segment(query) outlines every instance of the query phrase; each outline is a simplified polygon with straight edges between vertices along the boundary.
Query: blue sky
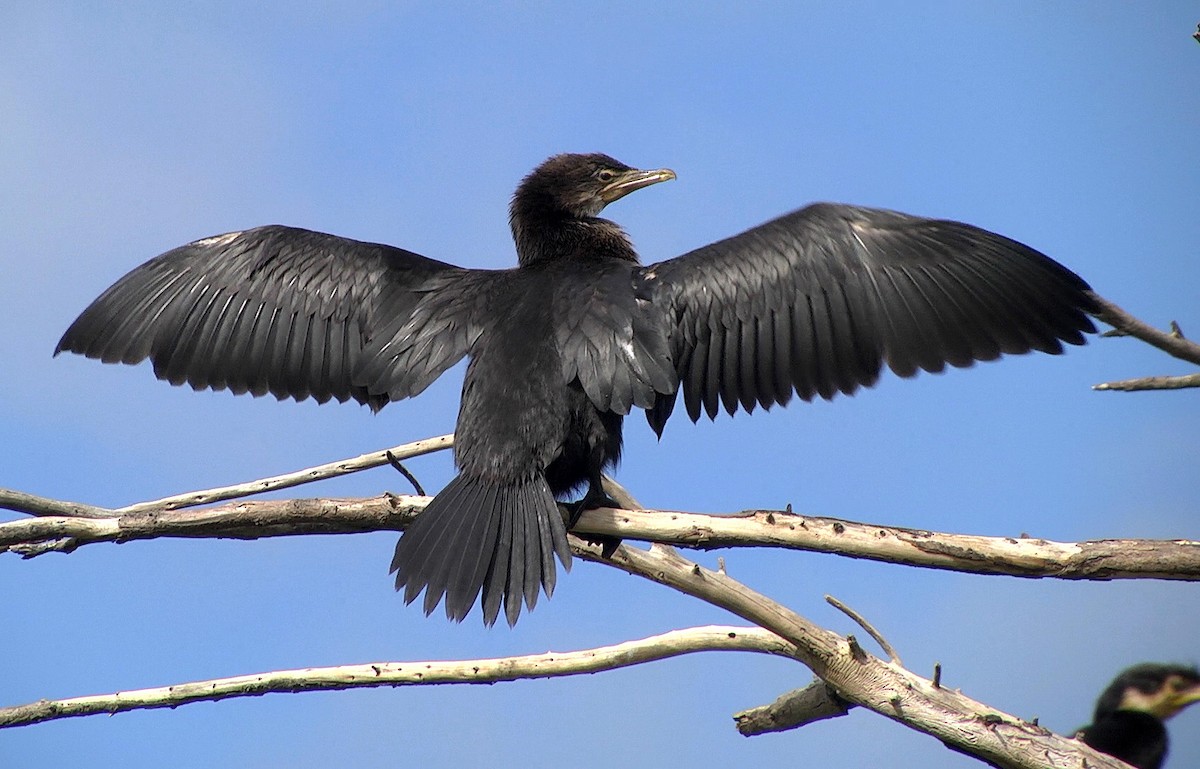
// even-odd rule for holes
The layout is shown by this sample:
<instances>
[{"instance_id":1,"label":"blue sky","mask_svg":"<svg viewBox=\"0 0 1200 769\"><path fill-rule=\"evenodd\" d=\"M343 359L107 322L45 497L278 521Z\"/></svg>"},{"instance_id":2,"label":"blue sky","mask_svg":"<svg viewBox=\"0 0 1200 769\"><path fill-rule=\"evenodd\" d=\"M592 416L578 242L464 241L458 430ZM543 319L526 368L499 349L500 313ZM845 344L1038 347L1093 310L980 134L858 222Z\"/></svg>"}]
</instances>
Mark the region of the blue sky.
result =
<instances>
[{"instance_id":1,"label":"blue sky","mask_svg":"<svg viewBox=\"0 0 1200 769\"><path fill-rule=\"evenodd\" d=\"M971 221L1031 244L1072 267L1102 293L1146 320L1199 334L1200 47L1189 37L1200 17L1193 3L968 4L914 1L901 4L613 4L287 3L250 10L224 3L21 4L0 12L0 323L0 487L110 506L292 470L452 430L462 375L456 368L415 401L391 405L376 417L361 407L283 403L171 388L139 369L49 355L66 325L107 285L145 259L198 237L271 222L404 246L464 266L503 267L514 262L505 209L516 181L548 154L600 150L638 167L672 167L680 177L612 206L647 261L668 258L819 198ZM1095 382L1190 369L1131 340L1100 339L1058 358L1037 355L904 382L891 376L859 396L691 426L677 417L659 443L638 416L628 421L621 480L649 507L718 512L792 504L799 512L949 531L1056 538L1200 537L1197 393L1092 393ZM90 546L68 556L0 560L3 704L292 667L386 660L466 658L584 648L734 618L645 582L582 562L515 630L451 624L402 605L387 574L394 534L240 542L170 541ZM867 712L755 740L736 735L729 715L808 681L807 670L783 661L729 654L700 656L586 678L495 686L285 695L54 723L0 733L0 762L10 766L269 767L756 765L978 767L932 740ZM739 551L724 554L731 574L840 633L856 629L821 599L830 592L868 616L918 673L942 662L945 682L980 700L1064 732L1086 723L1097 693L1123 666L1145 660L1199 662L1200 598L1195 585L1152 582L1070 583L937 573L812 554ZM301 496L371 495L408 486L385 469L298 491ZM1200 764L1200 708L1175 720L1171 768ZM428 488L440 488L452 473L448 454L409 464Z\"/></svg>"}]
</instances>

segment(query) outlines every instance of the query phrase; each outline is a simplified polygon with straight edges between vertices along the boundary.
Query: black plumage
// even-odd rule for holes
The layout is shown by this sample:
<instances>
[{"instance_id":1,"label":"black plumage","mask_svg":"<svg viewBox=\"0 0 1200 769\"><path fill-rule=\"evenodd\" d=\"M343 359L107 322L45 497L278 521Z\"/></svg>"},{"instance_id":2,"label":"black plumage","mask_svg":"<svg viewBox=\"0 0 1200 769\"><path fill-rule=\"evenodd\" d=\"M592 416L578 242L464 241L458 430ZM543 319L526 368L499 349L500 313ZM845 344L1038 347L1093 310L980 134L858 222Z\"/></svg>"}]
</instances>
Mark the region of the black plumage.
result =
<instances>
[{"instance_id":1,"label":"black plumage","mask_svg":"<svg viewBox=\"0 0 1200 769\"><path fill-rule=\"evenodd\" d=\"M1096 307L1084 280L1032 248L969 225L847 205L818 203L667 261L643 267L621 227L597 216L606 205L636 189L675 177L671 170L638 171L602 154L553 156L521 181L509 209L519 267L495 271L464 269L404 250L287 227L269 226L199 240L161 255L119 280L77 318L56 347L113 363L153 360L155 375L174 384L296 398L355 400L375 408L419 393L464 355L469 359L456 431L456 477L401 538L392 567L409 603L424 589L426 613L444 596L447 615L460 621L482 590L484 622L493 623L503 602L509 624L555 584L554 555L569 567L570 557L555 498L588 484L577 510L610 504L600 485L601 473L620 459L623 416L640 407L660 435L681 391L689 418L787 403L793 395L828 398L876 383L884 363L903 377L1032 350L1060 354L1063 342L1082 345Z\"/></svg>"},{"instance_id":2,"label":"black plumage","mask_svg":"<svg viewBox=\"0 0 1200 769\"><path fill-rule=\"evenodd\" d=\"M1200 700L1200 674L1195 667L1145 663L1126 669L1105 689L1097 703L1092 723L1078 731L1077 737L1098 751L1115 757L1137 769L1160 769L1167 755L1168 735L1164 722L1188 705Z\"/></svg>"}]
</instances>

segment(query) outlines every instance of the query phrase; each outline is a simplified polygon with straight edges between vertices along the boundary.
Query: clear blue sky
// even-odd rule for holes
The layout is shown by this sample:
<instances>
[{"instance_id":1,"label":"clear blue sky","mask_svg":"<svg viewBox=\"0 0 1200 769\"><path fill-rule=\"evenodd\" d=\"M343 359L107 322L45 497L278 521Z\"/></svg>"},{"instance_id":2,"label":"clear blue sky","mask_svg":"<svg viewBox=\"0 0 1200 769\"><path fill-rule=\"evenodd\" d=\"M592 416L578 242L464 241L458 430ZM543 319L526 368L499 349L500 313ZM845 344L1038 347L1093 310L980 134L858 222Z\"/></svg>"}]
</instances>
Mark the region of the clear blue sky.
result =
<instances>
[{"instance_id":1,"label":"clear blue sky","mask_svg":"<svg viewBox=\"0 0 1200 769\"><path fill-rule=\"evenodd\" d=\"M668 258L819 198L967 220L1035 245L1082 274L1103 294L1159 326L1173 318L1200 337L1200 48L1190 36L1200 15L1195 4L912 2L779 8L769 4L611 4L277 3L253 10L220 3L10 4L0 15L0 486L109 506L301 468L452 430L462 372L457 368L414 402L393 404L377 417L354 405L316 407L171 388L139 369L49 355L69 321L110 282L153 255L201 236L275 222L390 243L472 267L513 263L505 210L515 182L544 157L562 151L605 151L634 166L674 168L679 178L612 206L648 262ZM1190 369L1131 340L1103 339L1060 358L1033 356L904 382L891 376L860 396L692 426L677 418L660 444L637 416L629 421L621 480L650 507L717 512L792 504L801 512L959 532L1056 538L1200 537L1200 407L1197 393L1092 393L1096 381ZM7 704L291 667L372 661L484 657L583 648L734 618L654 585L583 563L514 630L427 618L394 595L387 572L394 534L239 542L165 541L86 547L71 555L0 559L0 702ZM0 763L6 766L241 767L678 766L975 767L933 740L866 712L785 734L745 740L734 732L729 715L808 681L805 668L753 656L705 655L588 678L482 687L282 695L0 731ZM730 573L840 633L856 630L821 599L830 592L871 618L919 673L941 661L946 682L985 702L1064 732L1086 723L1096 694L1123 666L1145 660L1200 662L1200 589L1196 584L1051 582L930 572L808 553L725 552ZM298 493L347 497L408 488L384 469ZM1200 707L1174 722L1172 769L1200 765ZM448 454L410 463L428 488L440 488L452 473Z\"/></svg>"}]
</instances>

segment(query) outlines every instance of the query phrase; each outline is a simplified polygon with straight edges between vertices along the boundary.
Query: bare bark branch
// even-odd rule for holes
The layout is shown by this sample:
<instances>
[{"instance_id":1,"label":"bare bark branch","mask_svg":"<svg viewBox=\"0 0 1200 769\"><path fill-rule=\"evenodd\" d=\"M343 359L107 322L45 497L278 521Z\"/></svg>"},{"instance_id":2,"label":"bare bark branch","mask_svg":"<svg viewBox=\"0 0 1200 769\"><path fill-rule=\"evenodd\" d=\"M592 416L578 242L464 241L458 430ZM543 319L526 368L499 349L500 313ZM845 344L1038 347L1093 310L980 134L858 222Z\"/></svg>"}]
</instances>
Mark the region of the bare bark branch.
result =
<instances>
[{"instance_id":1,"label":"bare bark branch","mask_svg":"<svg viewBox=\"0 0 1200 769\"><path fill-rule=\"evenodd\" d=\"M1126 769L1121 762L1091 750L1075 740L1056 735L1039 726L988 707L956 691L932 686L932 682L879 658L727 576L682 558L673 548L656 544L645 550L622 544L606 559L598 546L580 545L577 537L573 537L573 549L584 559L609 564L680 591L727 610L794 643L797 657L838 693L839 697L942 740L949 747L1006 769L1094 768Z\"/></svg>"},{"instance_id":2,"label":"bare bark branch","mask_svg":"<svg viewBox=\"0 0 1200 769\"><path fill-rule=\"evenodd\" d=\"M847 715L853 706L843 700L823 680L817 679L806 687L786 693L770 704L748 709L734 714L735 726L743 736L751 736L794 729L817 721Z\"/></svg>"},{"instance_id":3,"label":"bare bark branch","mask_svg":"<svg viewBox=\"0 0 1200 769\"><path fill-rule=\"evenodd\" d=\"M1091 297L1101 306L1101 312L1097 313L1097 317L1125 334L1135 337L1179 359L1200 365L1200 344L1189 341L1181 333L1171 333L1163 332L1134 317L1115 304L1092 292ZM1178 332L1178 326L1173 327Z\"/></svg>"},{"instance_id":4,"label":"bare bark branch","mask_svg":"<svg viewBox=\"0 0 1200 769\"><path fill-rule=\"evenodd\" d=\"M747 651L794 657L794 647L775 634L757 627L708 626L673 631L639 640L581 651L478 660L432 662L388 662L276 671L106 694L55 700L43 700L19 706L0 708L0 728L21 726L65 718L159 708L172 708L189 703L268 694L372 687L447 684L479 684L526 679L560 677L611 670L701 651Z\"/></svg>"},{"instance_id":5,"label":"bare bark branch","mask_svg":"<svg viewBox=\"0 0 1200 769\"><path fill-rule=\"evenodd\" d=\"M888 656L890 662L903 668L903 663L894 648L879 631L860 614L836 598L827 594L824 599L831 605L841 611L858 624L870 635Z\"/></svg>"},{"instance_id":6,"label":"bare bark branch","mask_svg":"<svg viewBox=\"0 0 1200 769\"><path fill-rule=\"evenodd\" d=\"M1101 540L1073 543L1056 542L1038 538L994 537L943 533L766 510L749 511L723 516L664 511L597 510L585 512L575 530L672 544L699 549L757 546L774 547L831 553L885 562L974 573L1069 579L1146 578L1200 580L1200 542L1185 540Z\"/></svg>"},{"instance_id":7,"label":"bare bark branch","mask_svg":"<svg viewBox=\"0 0 1200 769\"><path fill-rule=\"evenodd\" d=\"M1121 380L1093 385L1092 389L1101 391L1108 390L1131 391L1181 389L1196 387L1200 387L1200 374L1192 374L1176 376L1155 376Z\"/></svg>"},{"instance_id":8,"label":"bare bark branch","mask_svg":"<svg viewBox=\"0 0 1200 769\"><path fill-rule=\"evenodd\" d=\"M0 488L0 509L7 509L36 516L63 516L93 518L112 518L115 514L114 510L73 502L56 500L14 490Z\"/></svg>"},{"instance_id":9,"label":"bare bark branch","mask_svg":"<svg viewBox=\"0 0 1200 769\"><path fill-rule=\"evenodd\" d=\"M392 462L447 449L453 446L453 433L403 444L393 448L374 452L281 475L240 484L187 493L135 504L119 509L118 513L135 513L156 510L171 510L208 504L296 486L361 471L388 464Z\"/></svg>"},{"instance_id":10,"label":"bare bark branch","mask_svg":"<svg viewBox=\"0 0 1200 769\"><path fill-rule=\"evenodd\" d=\"M666 511L600 509L584 512L575 529L576 533L668 543L691 548L773 547L821 552L893 563L981 574L1099 580L1147 578L1200 581L1200 542L1185 540L1105 540L1069 543L1029 538L994 537L940 533L772 511L749 511L726 516ZM0 523L0 553L6 550L28 557L50 551L70 551L85 543L130 541L166 537L251 539L300 534L339 534L402 530L430 499L425 497L385 495L373 498L245 501L197 510L136 513L101 519L47 516Z\"/></svg>"},{"instance_id":11,"label":"bare bark branch","mask_svg":"<svg viewBox=\"0 0 1200 769\"><path fill-rule=\"evenodd\" d=\"M132 513L105 519L42 517L0 523L0 551L9 550L27 557L40 554L37 548L45 542L59 542L64 546L48 548L70 552L80 545L98 542L124 542L162 537L251 539L302 534L343 534L391 530L402 531L415 514L428 503L429 497L384 496L364 499L310 499L259 501L244 501L205 509Z\"/></svg>"}]
</instances>

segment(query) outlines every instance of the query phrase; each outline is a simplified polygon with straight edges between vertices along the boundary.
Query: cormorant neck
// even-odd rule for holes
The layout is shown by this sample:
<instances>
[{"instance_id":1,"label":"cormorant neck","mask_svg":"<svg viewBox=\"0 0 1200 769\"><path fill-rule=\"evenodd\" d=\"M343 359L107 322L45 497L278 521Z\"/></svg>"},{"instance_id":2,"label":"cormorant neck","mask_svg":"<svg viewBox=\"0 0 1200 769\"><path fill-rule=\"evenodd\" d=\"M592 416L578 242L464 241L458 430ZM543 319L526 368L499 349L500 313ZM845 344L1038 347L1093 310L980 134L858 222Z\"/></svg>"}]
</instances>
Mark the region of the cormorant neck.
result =
<instances>
[{"instance_id":1,"label":"cormorant neck","mask_svg":"<svg viewBox=\"0 0 1200 769\"><path fill-rule=\"evenodd\" d=\"M515 205L510 220L519 265L523 267L563 260L594 261L617 259L637 263L638 257L629 238L620 226L613 222L599 217L577 217L564 212L543 210L537 211L522 210Z\"/></svg>"}]
</instances>

